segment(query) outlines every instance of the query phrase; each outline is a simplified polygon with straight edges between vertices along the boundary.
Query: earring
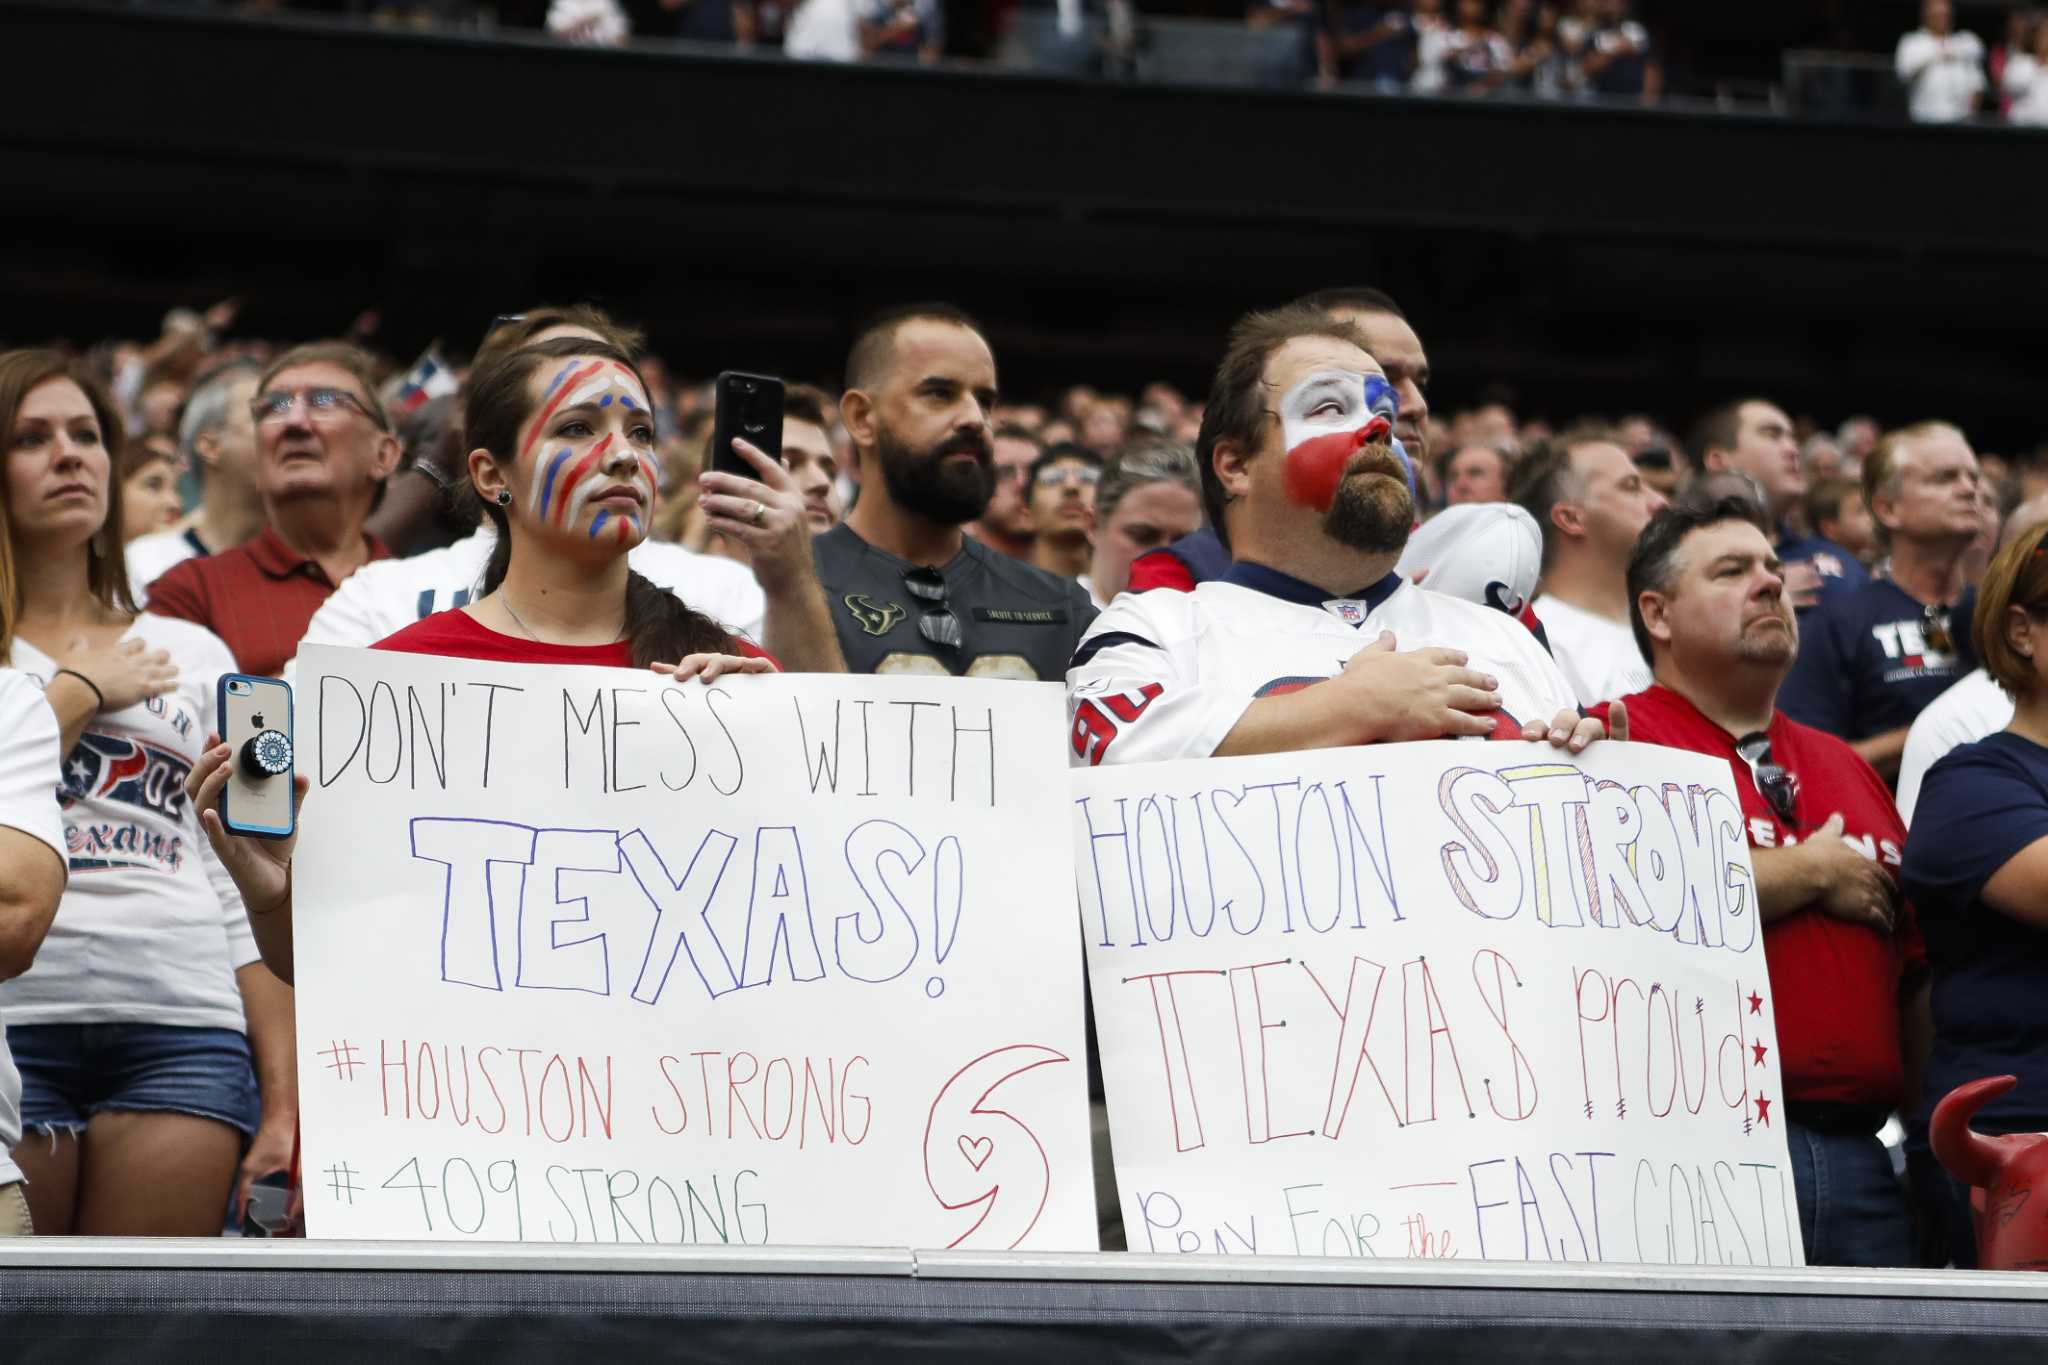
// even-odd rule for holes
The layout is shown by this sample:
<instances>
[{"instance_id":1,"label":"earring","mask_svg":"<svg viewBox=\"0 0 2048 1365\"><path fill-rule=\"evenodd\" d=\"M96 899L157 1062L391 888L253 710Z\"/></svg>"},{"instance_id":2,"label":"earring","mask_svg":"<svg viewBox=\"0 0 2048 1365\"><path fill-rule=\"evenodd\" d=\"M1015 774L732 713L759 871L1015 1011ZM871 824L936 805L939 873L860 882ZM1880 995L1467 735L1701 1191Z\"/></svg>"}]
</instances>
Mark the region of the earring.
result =
<instances>
[{"instance_id":1,"label":"earring","mask_svg":"<svg viewBox=\"0 0 2048 1365\"><path fill-rule=\"evenodd\" d=\"M513 500L512 494L506 489L500 489L496 495L496 503L501 507L509 507Z\"/></svg>"}]
</instances>

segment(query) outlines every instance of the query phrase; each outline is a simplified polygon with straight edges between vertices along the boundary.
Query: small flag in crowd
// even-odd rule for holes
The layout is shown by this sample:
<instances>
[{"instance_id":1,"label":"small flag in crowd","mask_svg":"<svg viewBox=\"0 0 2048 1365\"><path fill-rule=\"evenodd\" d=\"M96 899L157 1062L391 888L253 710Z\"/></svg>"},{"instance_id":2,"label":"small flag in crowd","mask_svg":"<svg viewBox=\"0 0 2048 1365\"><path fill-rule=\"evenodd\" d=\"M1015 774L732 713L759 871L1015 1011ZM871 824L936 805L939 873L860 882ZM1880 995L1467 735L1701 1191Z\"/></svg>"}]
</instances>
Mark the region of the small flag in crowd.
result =
<instances>
[{"instance_id":1,"label":"small flag in crowd","mask_svg":"<svg viewBox=\"0 0 2048 1365\"><path fill-rule=\"evenodd\" d=\"M439 355L437 343L425 351L402 379L396 395L396 405L401 412L410 414L433 398L459 393L459 385L452 369Z\"/></svg>"}]
</instances>

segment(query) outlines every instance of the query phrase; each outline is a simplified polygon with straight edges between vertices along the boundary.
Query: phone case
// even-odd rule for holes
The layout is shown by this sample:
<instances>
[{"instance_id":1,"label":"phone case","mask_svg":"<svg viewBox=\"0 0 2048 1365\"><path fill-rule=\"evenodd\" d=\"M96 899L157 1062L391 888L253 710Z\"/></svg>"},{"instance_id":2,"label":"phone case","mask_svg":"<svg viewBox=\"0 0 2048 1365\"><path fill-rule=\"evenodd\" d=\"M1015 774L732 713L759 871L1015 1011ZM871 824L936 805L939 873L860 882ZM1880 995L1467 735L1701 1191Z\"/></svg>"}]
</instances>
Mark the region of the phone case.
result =
<instances>
[{"instance_id":1,"label":"phone case","mask_svg":"<svg viewBox=\"0 0 2048 1365\"><path fill-rule=\"evenodd\" d=\"M743 438L773 459L781 456L783 411L785 388L783 381L773 376L727 371L716 376L714 427L711 447L711 469L758 479L758 471L730 446L732 438Z\"/></svg>"},{"instance_id":2,"label":"phone case","mask_svg":"<svg viewBox=\"0 0 2048 1365\"><path fill-rule=\"evenodd\" d=\"M222 794L220 812L226 828L237 833L270 838L287 838L295 827L293 696L289 685L275 678L235 673L222 675L217 686L217 715L222 741L230 747L230 777Z\"/></svg>"}]
</instances>

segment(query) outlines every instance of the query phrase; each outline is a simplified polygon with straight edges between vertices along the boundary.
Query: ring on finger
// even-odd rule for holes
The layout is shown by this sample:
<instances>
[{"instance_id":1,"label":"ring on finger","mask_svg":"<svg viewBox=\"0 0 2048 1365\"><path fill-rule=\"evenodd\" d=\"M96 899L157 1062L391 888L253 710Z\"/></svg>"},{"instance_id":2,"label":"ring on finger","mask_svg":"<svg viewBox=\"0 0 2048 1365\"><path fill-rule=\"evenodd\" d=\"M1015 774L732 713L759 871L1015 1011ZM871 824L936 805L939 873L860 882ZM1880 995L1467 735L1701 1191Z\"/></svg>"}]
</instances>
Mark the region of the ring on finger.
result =
<instances>
[{"instance_id":1,"label":"ring on finger","mask_svg":"<svg viewBox=\"0 0 2048 1365\"><path fill-rule=\"evenodd\" d=\"M753 509L749 518L750 523L756 527L763 526L767 510L764 503L757 500L753 504Z\"/></svg>"}]
</instances>

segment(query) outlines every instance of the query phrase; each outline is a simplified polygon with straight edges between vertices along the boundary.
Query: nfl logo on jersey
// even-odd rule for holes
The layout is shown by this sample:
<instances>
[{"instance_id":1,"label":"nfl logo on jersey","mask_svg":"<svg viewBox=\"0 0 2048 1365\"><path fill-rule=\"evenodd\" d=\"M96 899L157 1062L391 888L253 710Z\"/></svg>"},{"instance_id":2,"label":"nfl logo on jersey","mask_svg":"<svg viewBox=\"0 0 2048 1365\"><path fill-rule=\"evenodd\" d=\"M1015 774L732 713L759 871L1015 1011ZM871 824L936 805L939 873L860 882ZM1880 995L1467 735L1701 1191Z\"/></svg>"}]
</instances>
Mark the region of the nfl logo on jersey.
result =
<instances>
[{"instance_id":1,"label":"nfl logo on jersey","mask_svg":"<svg viewBox=\"0 0 2048 1365\"><path fill-rule=\"evenodd\" d=\"M1352 600L1332 600L1324 603L1324 607L1339 619L1354 627L1359 626L1366 618L1369 609L1364 602Z\"/></svg>"}]
</instances>

